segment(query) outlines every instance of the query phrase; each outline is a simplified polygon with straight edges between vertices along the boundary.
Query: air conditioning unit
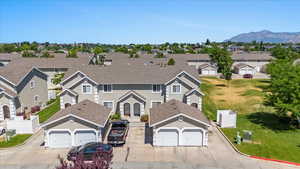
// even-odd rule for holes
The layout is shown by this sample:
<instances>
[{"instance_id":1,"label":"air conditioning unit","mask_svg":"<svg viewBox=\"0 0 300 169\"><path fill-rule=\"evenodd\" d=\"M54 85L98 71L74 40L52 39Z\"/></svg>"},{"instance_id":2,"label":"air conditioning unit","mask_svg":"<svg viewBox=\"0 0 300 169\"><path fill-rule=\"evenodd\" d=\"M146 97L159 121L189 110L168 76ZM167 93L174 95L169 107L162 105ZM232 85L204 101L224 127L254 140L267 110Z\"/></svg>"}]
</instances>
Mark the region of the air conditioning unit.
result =
<instances>
[{"instance_id":1,"label":"air conditioning unit","mask_svg":"<svg viewBox=\"0 0 300 169\"><path fill-rule=\"evenodd\" d=\"M217 124L222 128L236 128L237 113L231 110L217 110Z\"/></svg>"}]
</instances>

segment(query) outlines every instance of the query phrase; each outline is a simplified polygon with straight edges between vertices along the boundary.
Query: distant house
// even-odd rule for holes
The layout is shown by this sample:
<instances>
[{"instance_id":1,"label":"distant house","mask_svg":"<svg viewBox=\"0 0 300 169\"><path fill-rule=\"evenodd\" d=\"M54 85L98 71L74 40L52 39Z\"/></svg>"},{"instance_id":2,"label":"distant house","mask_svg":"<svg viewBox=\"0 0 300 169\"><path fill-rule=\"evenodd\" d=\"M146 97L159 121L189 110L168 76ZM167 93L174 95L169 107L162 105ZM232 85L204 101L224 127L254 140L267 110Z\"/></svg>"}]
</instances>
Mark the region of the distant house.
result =
<instances>
[{"instance_id":1,"label":"distant house","mask_svg":"<svg viewBox=\"0 0 300 169\"><path fill-rule=\"evenodd\" d=\"M240 64L236 64L234 67L234 72L240 75L250 74L253 75L256 73L256 69L252 66L242 63L238 63Z\"/></svg>"},{"instance_id":2,"label":"distant house","mask_svg":"<svg viewBox=\"0 0 300 169\"><path fill-rule=\"evenodd\" d=\"M213 76L217 75L217 67L215 65L209 64L205 63L207 64L203 64L199 66L199 73L202 75Z\"/></svg>"}]
</instances>

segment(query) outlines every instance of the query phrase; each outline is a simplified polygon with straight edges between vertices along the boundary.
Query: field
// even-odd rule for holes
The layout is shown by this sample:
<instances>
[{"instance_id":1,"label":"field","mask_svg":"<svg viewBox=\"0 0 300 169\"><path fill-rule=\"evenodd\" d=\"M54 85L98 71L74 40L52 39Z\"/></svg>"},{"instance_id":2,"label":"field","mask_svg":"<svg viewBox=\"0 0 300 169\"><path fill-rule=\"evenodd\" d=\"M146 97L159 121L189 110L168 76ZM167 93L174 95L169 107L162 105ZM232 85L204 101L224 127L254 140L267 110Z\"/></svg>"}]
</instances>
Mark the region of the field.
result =
<instances>
[{"instance_id":1,"label":"field","mask_svg":"<svg viewBox=\"0 0 300 169\"><path fill-rule=\"evenodd\" d=\"M264 91L268 86L268 80L232 80L228 85L226 81L215 78L202 78L203 85L202 83L201 89L206 95L204 99L204 112L210 119L215 120L216 118L216 109L231 109L239 113L238 114L237 129L222 129L223 131L234 144L236 135L238 131L243 134L243 130L249 130L253 132L253 143L243 143L240 145L236 145L240 151L250 155L254 155L263 157L296 162L300 162L300 130L290 127L285 120L277 116L274 109L263 105L265 92Z\"/></svg>"}]
</instances>

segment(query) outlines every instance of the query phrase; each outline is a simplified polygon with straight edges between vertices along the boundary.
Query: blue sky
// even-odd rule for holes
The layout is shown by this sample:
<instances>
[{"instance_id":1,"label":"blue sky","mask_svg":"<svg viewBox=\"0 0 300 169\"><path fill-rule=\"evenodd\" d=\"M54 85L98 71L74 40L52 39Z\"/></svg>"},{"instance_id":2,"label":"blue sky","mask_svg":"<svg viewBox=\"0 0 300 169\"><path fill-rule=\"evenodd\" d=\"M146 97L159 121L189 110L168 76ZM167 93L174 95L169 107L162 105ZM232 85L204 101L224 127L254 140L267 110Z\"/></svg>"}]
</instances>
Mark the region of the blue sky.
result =
<instances>
[{"instance_id":1,"label":"blue sky","mask_svg":"<svg viewBox=\"0 0 300 169\"><path fill-rule=\"evenodd\" d=\"M147 1L137 0L66 0L0 0L0 42L13 42L28 41L70 43L77 42L120 43L152 43L175 42L188 42L192 43L205 41L206 38L216 41L222 41L240 33L254 31L258 31L266 29L277 32L300 32L300 0L294 0L223 0L151 0Z\"/></svg>"}]
</instances>

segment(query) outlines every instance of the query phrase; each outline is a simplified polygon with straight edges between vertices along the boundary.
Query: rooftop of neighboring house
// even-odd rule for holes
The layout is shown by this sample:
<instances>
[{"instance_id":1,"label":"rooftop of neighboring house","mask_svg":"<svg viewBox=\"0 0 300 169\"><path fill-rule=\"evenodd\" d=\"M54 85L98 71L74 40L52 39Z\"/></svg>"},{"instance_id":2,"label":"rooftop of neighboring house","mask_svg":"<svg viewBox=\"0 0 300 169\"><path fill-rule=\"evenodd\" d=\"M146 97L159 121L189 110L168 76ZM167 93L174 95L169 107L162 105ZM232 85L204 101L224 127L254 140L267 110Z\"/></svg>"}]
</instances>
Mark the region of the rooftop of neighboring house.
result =
<instances>
[{"instance_id":1,"label":"rooftop of neighboring house","mask_svg":"<svg viewBox=\"0 0 300 169\"><path fill-rule=\"evenodd\" d=\"M51 53L55 58L27 58L21 57L21 55L16 53L4 54L0 54L0 59L10 58L11 62L7 65L1 68L0 69L0 75L12 82L16 84L30 71L31 71L33 67L42 69L45 68L64 68L68 69L65 78L66 78L77 71L82 71L95 81L103 83L126 83L130 84L143 83L163 83L182 71L185 71L197 78L198 74L196 69L187 65L187 62L211 61L208 54L166 54L164 58L156 58L154 54L140 54L139 58L130 58L130 55L116 52L106 53L105 56L106 60L111 60L111 65L102 66L98 65L88 65L93 55L94 54L78 52L78 58L67 58L65 53L55 53ZM252 53L242 52L235 52L232 56L234 60L257 61L267 61L272 59L271 53L261 52ZM167 63L170 58L174 59L176 63L172 66L168 66Z\"/></svg>"},{"instance_id":2,"label":"rooftop of neighboring house","mask_svg":"<svg viewBox=\"0 0 300 169\"><path fill-rule=\"evenodd\" d=\"M16 92L11 90L12 89L9 89L6 87L0 84L0 95L3 91L4 92L9 95L13 97L14 97L18 94Z\"/></svg>"},{"instance_id":3,"label":"rooftop of neighboring house","mask_svg":"<svg viewBox=\"0 0 300 169\"><path fill-rule=\"evenodd\" d=\"M177 100L171 99L173 100L171 100L167 102L150 109L150 125L153 125L163 121L171 118L172 117L183 114L200 121L206 123L206 124L210 124L209 120L207 118L200 110L196 108L186 104Z\"/></svg>"}]
</instances>

